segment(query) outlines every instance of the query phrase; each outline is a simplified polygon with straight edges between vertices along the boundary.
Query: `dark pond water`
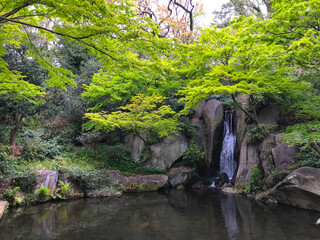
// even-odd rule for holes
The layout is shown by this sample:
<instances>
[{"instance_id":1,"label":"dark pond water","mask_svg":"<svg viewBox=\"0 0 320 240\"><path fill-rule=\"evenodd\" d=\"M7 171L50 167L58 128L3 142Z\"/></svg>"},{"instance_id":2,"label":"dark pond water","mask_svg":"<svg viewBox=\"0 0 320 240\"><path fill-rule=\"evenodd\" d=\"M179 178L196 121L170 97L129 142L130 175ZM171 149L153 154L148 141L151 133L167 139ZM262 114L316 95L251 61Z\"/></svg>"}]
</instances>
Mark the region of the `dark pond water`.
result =
<instances>
[{"instance_id":1,"label":"dark pond water","mask_svg":"<svg viewBox=\"0 0 320 240\"><path fill-rule=\"evenodd\" d=\"M154 240L177 239L190 240L211 239L215 240L232 239L241 239L282 240L287 239L308 240L320 239L320 228L314 224L320 216L320 212L313 212L284 206L270 207L258 205L254 202L241 197L235 197L212 191L202 192L184 192L172 191L168 193L153 193L125 195L119 198L109 199L85 199L68 202L52 203L12 210L0 224L0 240L21 239L61 239L65 240L88 239L102 239L119 240L126 239L139 240L150 239Z\"/></svg>"}]
</instances>

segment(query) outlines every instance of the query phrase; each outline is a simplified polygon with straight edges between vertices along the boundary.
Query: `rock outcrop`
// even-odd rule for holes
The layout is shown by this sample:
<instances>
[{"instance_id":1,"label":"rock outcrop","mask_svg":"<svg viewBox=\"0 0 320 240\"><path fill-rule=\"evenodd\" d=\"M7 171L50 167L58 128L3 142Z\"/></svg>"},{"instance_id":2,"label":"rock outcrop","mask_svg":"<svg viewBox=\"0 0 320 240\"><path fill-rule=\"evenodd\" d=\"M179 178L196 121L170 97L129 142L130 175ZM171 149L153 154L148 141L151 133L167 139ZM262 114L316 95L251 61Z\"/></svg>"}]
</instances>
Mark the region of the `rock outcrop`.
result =
<instances>
[{"instance_id":1,"label":"rock outcrop","mask_svg":"<svg viewBox=\"0 0 320 240\"><path fill-rule=\"evenodd\" d=\"M286 143L285 143L280 140L283 135L284 134L276 134L275 137L276 147L272 149L272 153L276 169L280 171L286 169L286 168L294 163L295 155L298 153L299 149L297 146L293 146L289 147L290 146Z\"/></svg>"},{"instance_id":2,"label":"rock outcrop","mask_svg":"<svg viewBox=\"0 0 320 240\"><path fill-rule=\"evenodd\" d=\"M207 101L203 111L203 118L205 127L206 145L206 164L208 168L212 165L218 165L219 160L220 152L219 144L221 144L220 138L223 132L223 125L224 111L222 103L219 101L214 99L210 99L212 100ZM214 161L213 163L210 161Z\"/></svg>"},{"instance_id":3,"label":"rock outcrop","mask_svg":"<svg viewBox=\"0 0 320 240\"><path fill-rule=\"evenodd\" d=\"M200 151L206 152L205 161L199 164L208 169L212 166L212 161L218 166L219 160L221 140L223 133L223 124L224 112L222 102L212 99L207 101L205 100L201 101L198 105L190 119L191 123L196 126L194 134ZM125 137L125 145L130 149L132 157L138 162L142 162L144 166L153 168L168 169L173 165L173 163L180 159L188 146L188 140L184 135L174 136L171 138L167 138L160 142L150 146L151 154L143 154L147 153L145 143L137 136L133 134L130 134ZM146 132L143 136L147 141L148 135Z\"/></svg>"},{"instance_id":4,"label":"rock outcrop","mask_svg":"<svg viewBox=\"0 0 320 240\"><path fill-rule=\"evenodd\" d=\"M274 187L269 191L266 197L281 203L302 208L306 209L310 209L320 211L320 168L303 167L294 171L290 174L282 181L280 182Z\"/></svg>"},{"instance_id":5,"label":"rock outcrop","mask_svg":"<svg viewBox=\"0 0 320 240\"><path fill-rule=\"evenodd\" d=\"M289 145L281 141L282 134L270 134L259 144L249 144L245 141L243 141L240 152L239 163L238 169L236 177L236 185L245 185L249 183L250 178L250 174L251 168L257 166L264 175L267 178L275 169L279 171L285 170L295 162L295 156L298 152L298 147L295 146L289 147Z\"/></svg>"},{"instance_id":6,"label":"rock outcrop","mask_svg":"<svg viewBox=\"0 0 320 240\"><path fill-rule=\"evenodd\" d=\"M130 150L132 158L137 162L139 162L141 158L144 148L145 150L145 145L142 139L137 136L133 133L132 133L128 135L124 138L125 144ZM141 135L143 138L147 138L147 134L143 133L141 133ZM142 160L144 160L143 158Z\"/></svg>"},{"instance_id":7,"label":"rock outcrop","mask_svg":"<svg viewBox=\"0 0 320 240\"><path fill-rule=\"evenodd\" d=\"M137 136L133 134L129 134L129 135L125 137L125 142L126 146L131 150L131 155L135 161L139 162L143 162L144 166L152 168L165 169L169 169L175 161L182 157L183 153L187 150L188 144L186 137L182 135L164 139L163 141L152 145L150 147L151 156L148 156L148 154L143 154L144 152L147 153L146 147L143 141ZM148 137L147 134L143 134L143 137Z\"/></svg>"},{"instance_id":8,"label":"rock outcrop","mask_svg":"<svg viewBox=\"0 0 320 240\"><path fill-rule=\"evenodd\" d=\"M172 165L175 162L180 158L181 158L183 154L186 150L188 146L187 138L182 135L178 136L176 136L171 139L165 139L161 142L153 145L149 148L151 148L152 155L150 159L144 164L146 167L162 169L169 169Z\"/></svg>"},{"instance_id":9,"label":"rock outcrop","mask_svg":"<svg viewBox=\"0 0 320 240\"><path fill-rule=\"evenodd\" d=\"M176 168L172 168L168 173L168 180L171 186L173 187L177 187L181 185L184 186L190 186L200 179L200 178L196 172L192 169L187 167L178 167Z\"/></svg>"},{"instance_id":10,"label":"rock outcrop","mask_svg":"<svg viewBox=\"0 0 320 240\"><path fill-rule=\"evenodd\" d=\"M138 192L151 191L156 191L162 188L167 186L168 182L168 176L163 174L151 175L137 175L129 177L123 176L120 171L114 170L108 170L110 171L106 171L111 177L114 182L123 186L124 191Z\"/></svg>"},{"instance_id":11,"label":"rock outcrop","mask_svg":"<svg viewBox=\"0 0 320 240\"><path fill-rule=\"evenodd\" d=\"M144 192L149 191L156 191L162 188L167 186L168 180L168 176L166 175L160 174L158 175L140 175L129 177L127 178L127 182L125 185L124 191Z\"/></svg>"},{"instance_id":12,"label":"rock outcrop","mask_svg":"<svg viewBox=\"0 0 320 240\"><path fill-rule=\"evenodd\" d=\"M248 144L244 141L242 144L240 154L238 170L236 176L236 185L245 185L249 183L250 177L250 172L253 167L260 165L260 158L259 156L258 145Z\"/></svg>"},{"instance_id":13,"label":"rock outcrop","mask_svg":"<svg viewBox=\"0 0 320 240\"><path fill-rule=\"evenodd\" d=\"M9 205L10 204L6 201L0 201L0 220L1 220L5 213Z\"/></svg>"},{"instance_id":14,"label":"rock outcrop","mask_svg":"<svg viewBox=\"0 0 320 240\"><path fill-rule=\"evenodd\" d=\"M52 194L55 190L56 190L58 178L58 171L54 170L38 170L37 173L38 174L37 183L35 189L35 190L39 188L42 185L47 188L51 189Z\"/></svg>"},{"instance_id":15,"label":"rock outcrop","mask_svg":"<svg viewBox=\"0 0 320 240\"><path fill-rule=\"evenodd\" d=\"M245 133L245 131L247 124L246 120L247 116L243 111L238 108L237 108L236 112L237 118L237 148L240 149L242 144ZM247 95L240 95L237 100L238 103L241 104L242 108L246 109L246 108L250 106L250 97Z\"/></svg>"}]
</instances>

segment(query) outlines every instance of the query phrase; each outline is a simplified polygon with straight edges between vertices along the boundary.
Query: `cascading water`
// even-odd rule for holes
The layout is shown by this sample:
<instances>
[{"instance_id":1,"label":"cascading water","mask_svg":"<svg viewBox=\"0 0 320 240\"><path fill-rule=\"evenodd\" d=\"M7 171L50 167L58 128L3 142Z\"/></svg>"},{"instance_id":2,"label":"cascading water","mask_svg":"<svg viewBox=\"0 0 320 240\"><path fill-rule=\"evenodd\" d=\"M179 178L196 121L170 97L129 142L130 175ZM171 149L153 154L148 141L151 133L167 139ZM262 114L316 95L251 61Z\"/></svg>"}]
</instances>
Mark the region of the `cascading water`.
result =
<instances>
[{"instance_id":1,"label":"cascading water","mask_svg":"<svg viewBox=\"0 0 320 240\"><path fill-rule=\"evenodd\" d=\"M220 157L220 173L224 172L228 175L229 179L231 179L236 169L236 163L234 157L234 151L236 143L236 117L234 109L229 111L225 111L224 128L224 137L222 149Z\"/></svg>"}]
</instances>

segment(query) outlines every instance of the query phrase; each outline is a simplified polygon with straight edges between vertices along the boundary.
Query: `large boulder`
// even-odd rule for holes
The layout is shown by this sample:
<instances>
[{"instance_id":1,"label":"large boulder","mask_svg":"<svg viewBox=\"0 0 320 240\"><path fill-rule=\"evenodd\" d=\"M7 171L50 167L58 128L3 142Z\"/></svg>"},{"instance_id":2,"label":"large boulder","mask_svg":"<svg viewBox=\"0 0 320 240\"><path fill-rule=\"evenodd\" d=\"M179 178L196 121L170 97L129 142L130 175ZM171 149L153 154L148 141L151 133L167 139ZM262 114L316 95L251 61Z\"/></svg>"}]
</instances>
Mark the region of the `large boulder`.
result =
<instances>
[{"instance_id":1,"label":"large boulder","mask_svg":"<svg viewBox=\"0 0 320 240\"><path fill-rule=\"evenodd\" d=\"M292 165L295 161L295 155L298 153L299 149L297 146L291 146L290 148L288 144L281 141L281 136L282 138L283 134L276 134L275 139L277 147L276 145L276 147L272 149L272 153L274 160L275 165L278 171L279 170L280 171L285 169L289 166Z\"/></svg>"},{"instance_id":2,"label":"large boulder","mask_svg":"<svg viewBox=\"0 0 320 240\"><path fill-rule=\"evenodd\" d=\"M196 109L194 111L194 116L198 118L201 118L203 114L203 112L205 108L206 104L206 100L202 100L198 105Z\"/></svg>"},{"instance_id":3,"label":"large boulder","mask_svg":"<svg viewBox=\"0 0 320 240\"><path fill-rule=\"evenodd\" d=\"M178 167L176 168L172 168L168 173L168 180L171 186L174 187L178 187L179 185L188 186L193 184L200 179L200 178L196 172L192 169L187 167Z\"/></svg>"},{"instance_id":4,"label":"large boulder","mask_svg":"<svg viewBox=\"0 0 320 240\"><path fill-rule=\"evenodd\" d=\"M172 165L175 162L180 158L181 158L183 154L186 150L188 146L188 143L186 137L182 135L178 136L174 136L173 138L167 138L162 141L162 142L155 144L150 147L151 149L152 155L150 159L146 162L144 164L146 167L162 169L169 169Z\"/></svg>"},{"instance_id":5,"label":"large boulder","mask_svg":"<svg viewBox=\"0 0 320 240\"><path fill-rule=\"evenodd\" d=\"M264 172L265 176L269 176L275 168L274 161L272 153L272 148L273 150L276 146L276 141L275 139L276 135L274 134L269 134L262 142L259 147L260 153L260 158Z\"/></svg>"},{"instance_id":6,"label":"large boulder","mask_svg":"<svg viewBox=\"0 0 320 240\"><path fill-rule=\"evenodd\" d=\"M245 131L247 124L246 120L247 116L240 108L237 108L236 112L237 120L237 148L240 149L241 149L242 144L245 133ZM250 97L247 95L240 95L237 100L238 103L241 104L242 108L246 109L247 108L250 106Z\"/></svg>"},{"instance_id":7,"label":"large boulder","mask_svg":"<svg viewBox=\"0 0 320 240\"><path fill-rule=\"evenodd\" d=\"M42 185L47 188L51 189L52 194L55 190L56 190L58 178L58 171L54 170L38 170L37 173L37 183L35 189L35 190L39 188Z\"/></svg>"},{"instance_id":8,"label":"large boulder","mask_svg":"<svg viewBox=\"0 0 320 240\"><path fill-rule=\"evenodd\" d=\"M140 175L129 177L127 178L127 182L125 185L124 191L135 192L136 192L156 191L167 186L168 180L168 175L159 174L157 175Z\"/></svg>"},{"instance_id":9,"label":"large boulder","mask_svg":"<svg viewBox=\"0 0 320 240\"><path fill-rule=\"evenodd\" d=\"M123 176L120 171L113 170L109 170L108 173L111 177L113 181L114 182L121 185L124 190L124 191L131 192L153 191L156 191L162 188L167 186L168 182L168 176L163 174L153 175L137 175L129 177Z\"/></svg>"},{"instance_id":10,"label":"large boulder","mask_svg":"<svg viewBox=\"0 0 320 240\"><path fill-rule=\"evenodd\" d=\"M236 185L246 185L249 183L250 177L250 172L253 167L260 165L259 150L258 146L255 144L248 144L245 140L242 144L240 154L238 170L236 176Z\"/></svg>"},{"instance_id":11,"label":"large boulder","mask_svg":"<svg viewBox=\"0 0 320 240\"><path fill-rule=\"evenodd\" d=\"M131 153L132 158L137 162L140 161L142 153L145 148L145 145L142 139L135 134L133 133L132 133L128 135L124 138L125 146L129 148ZM147 134L145 133L141 133L141 136L145 138L147 138Z\"/></svg>"},{"instance_id":12,"label":"large boulder","mask_svg":"<svg viewBox=\"0 0 320 240\"><path fill-rule=\"evenodd\" d=\"M277 201L281 203L298 207L306 209L310 209L320 211L320 168L303 167L294 171L286 177L283 181L279 182L276 186L269 191L267 197Z\"/></svg>"},{"instance_id":13,"label":"large boulder","mask_svg":"<svg viewBox=\"0 0 320 240\"><path fill-rule=\"evenodd\" d=\"M206 164L208 168L213 164L210 162L214 161L213 165L219 162L220 148L219 150L220 139L223 132L223 127L224 111L222 103L219 101L214 99L210 99L212 100L207 101L203 111L203 118L205 126L206 144Z\"/></svg>"},{"instance_id":14,"label":"large boulder","mask_svg":"<svg viewBox=\"0 0 320 240\"><path fill-rule=\"evenodd\" d=\"M207 147L206 146L206 145L205 127L202 121L197 117L196 116L191 119L191 123L195 126L194 137L196 138L197 144L199 148L199 150L205 152Z\"/></svg>"}]
</instances>

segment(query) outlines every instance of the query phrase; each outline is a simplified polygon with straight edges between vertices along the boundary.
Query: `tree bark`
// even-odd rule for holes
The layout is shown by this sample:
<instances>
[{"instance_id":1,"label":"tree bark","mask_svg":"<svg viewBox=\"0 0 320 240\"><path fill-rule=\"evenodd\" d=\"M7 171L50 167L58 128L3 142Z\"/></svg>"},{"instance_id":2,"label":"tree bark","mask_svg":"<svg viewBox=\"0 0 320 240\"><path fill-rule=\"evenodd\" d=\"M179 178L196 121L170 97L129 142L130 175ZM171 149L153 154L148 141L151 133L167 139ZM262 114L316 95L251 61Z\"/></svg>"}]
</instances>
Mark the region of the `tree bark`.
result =
<instances>
[{"instance_id":1,"label":"tree bark","mask_svg":"<svg viewBox=\"0 0 320 240\"><path fill-rule=\"evenodd\" d=\"M310 146L320 155L320 147L317 143L313 142L309 144L311 145Z\"/></svg>"}]
</instances>

